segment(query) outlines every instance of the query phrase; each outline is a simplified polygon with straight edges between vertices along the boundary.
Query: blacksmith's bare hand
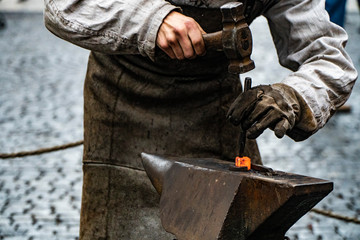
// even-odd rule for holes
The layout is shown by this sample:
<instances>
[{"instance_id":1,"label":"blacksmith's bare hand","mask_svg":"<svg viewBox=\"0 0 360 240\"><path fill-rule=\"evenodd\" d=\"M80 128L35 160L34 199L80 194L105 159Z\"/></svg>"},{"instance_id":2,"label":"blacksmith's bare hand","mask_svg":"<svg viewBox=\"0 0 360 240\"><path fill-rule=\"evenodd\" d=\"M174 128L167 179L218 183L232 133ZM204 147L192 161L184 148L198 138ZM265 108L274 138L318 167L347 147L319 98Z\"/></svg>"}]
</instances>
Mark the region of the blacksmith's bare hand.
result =
<instances>
[{"instance_id":1,"label":"blacksmith's bare hand","mask_svg":"<svg viewBox=\"0 0 360 240\"><path fill-rule=\"evenodd\" d=\"M165 52L169 57L173 59L177 59L181 60L186 58L191 60L197 56L201 56L205 54L205 45L202 36L205 32L197 22L192 18L186 16L178 12L174 11L167 15L159 29L156 42L157 46Z\"/></svg>"}]
</instances>

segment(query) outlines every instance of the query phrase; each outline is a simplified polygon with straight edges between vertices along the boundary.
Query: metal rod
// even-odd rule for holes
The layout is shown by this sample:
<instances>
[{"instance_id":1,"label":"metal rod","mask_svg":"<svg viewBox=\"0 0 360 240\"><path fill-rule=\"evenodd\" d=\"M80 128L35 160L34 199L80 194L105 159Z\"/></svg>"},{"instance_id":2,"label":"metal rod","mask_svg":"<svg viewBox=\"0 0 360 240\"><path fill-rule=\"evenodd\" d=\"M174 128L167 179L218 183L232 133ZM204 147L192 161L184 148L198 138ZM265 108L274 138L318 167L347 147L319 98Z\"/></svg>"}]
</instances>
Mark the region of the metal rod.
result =
<instances>
[{"instance_id":1,"label":"metal rod","mask_svg":"<svg viewBox=\"0 0 360 240\"><path fill-rule=\"evenodd\" d=\"M240 144L239 151L239 157L243 157L244 152L245 148L246 140L246 130L243 130L243 127L240 123L241 131L239 139L239 146ZM249 77L246 77L244 83L244 92L249 91L247 90L251 89L252 81L253 80Z\"/></svg>"}]
</instances>

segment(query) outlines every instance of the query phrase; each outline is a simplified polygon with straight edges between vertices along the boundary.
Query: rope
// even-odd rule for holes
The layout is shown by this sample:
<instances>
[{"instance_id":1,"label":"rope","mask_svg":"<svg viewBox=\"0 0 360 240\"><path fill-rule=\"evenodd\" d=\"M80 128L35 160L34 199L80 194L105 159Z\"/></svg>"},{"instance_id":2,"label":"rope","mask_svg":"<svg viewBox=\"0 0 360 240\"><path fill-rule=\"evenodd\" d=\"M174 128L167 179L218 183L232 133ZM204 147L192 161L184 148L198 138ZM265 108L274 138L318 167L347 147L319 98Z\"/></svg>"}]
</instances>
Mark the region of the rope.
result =
<instances>
[{"instance_id":1,"label":"rope","mask_svg":"<svg viewBox=\"0 0 360 240\"><path fill-rule=\"evenodd\" d=\"M38 155L51 152L62 150L78 146L83 144L83 140L78 141L62 145L55 146L47 148L43 148L31 151L24 151L12 153L0 153L0 159L3 159L16 158L29 156Z\"/></svg>"},{"instance_id":2,"label":"rope","mask_svg":"<svg viewBox=\"0 0 360 240\"><path fill-rule=\"evenodd\" d=\"M333 213L334 212L318 209L314 208L309 211L328 217L340 220L357 224L360 224L360 220L354 217L354 218Z\"/></svg>"},{"instance_id":3,"label":"rope","mask_svg":"<svg viewBox=\"0 0 360 240\"><path fill-rule=\"evenodd\" d=\"M79 146L83 144L83 140L78 141L70 143L51 147L47 148L43 148L32 151L24 151L13 153L0 153L0 159L18 158L23 157L37 155L66 149ZM354 217L354 218L337 214L333 213L334 212L319 209L315 208L314 208L310 210L310 211L324 216L340 220L357 224L360 224L360 220Z\"/></svg>"}]
</instances>

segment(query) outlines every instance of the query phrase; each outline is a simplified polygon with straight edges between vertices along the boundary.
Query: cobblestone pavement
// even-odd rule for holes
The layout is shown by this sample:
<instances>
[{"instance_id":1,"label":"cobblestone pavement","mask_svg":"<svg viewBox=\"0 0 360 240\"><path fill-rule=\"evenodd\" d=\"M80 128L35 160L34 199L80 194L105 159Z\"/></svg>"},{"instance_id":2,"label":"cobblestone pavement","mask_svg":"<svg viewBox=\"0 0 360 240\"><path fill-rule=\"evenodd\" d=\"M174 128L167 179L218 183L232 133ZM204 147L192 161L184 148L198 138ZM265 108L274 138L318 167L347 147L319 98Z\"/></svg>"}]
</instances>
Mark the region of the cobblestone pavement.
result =
<instances>
[{"instance_id":1,"label":"cobblestone pavement","mask_svg":"<svg viewBox=\"0 0 360 240\"><path fill-rule=\"evenodd\" d=\"M52 35L44 28L41 14L6 13L7 28L0 31L0 152L13 152L23 150L31 150L76 141L82 139L82 92L88 52L61 40ZM82 182L81 161L82 147L77 147L68 150L18 159L0 160L0 239L13 240L77 239L78 235L80 203ZM338 114L332 118L325 128L305 142L295 143L287 138L278 141L270 130L258 139L265 164L276 169L332 180L335 184L335 190L316 207L353 217L360 218L360 163L357 158L360 152L360 90L357 84L348 103L352 108L352 112L348 114ZM360 240L360 226L321 216L310 212L298 222L288 233L292 240L296 239L335 240L341 239ZM258 68L247 75L252 77L254 84L278 81L289 72L278 65L276 55L263 18L255 21L253 30L255 50L253 57ZM351 38L347 48L359 70L360 64L360 36L357 32L359 25L359 16L353 14L348 17L347 29Z\"/></svg>"}]
</instances>

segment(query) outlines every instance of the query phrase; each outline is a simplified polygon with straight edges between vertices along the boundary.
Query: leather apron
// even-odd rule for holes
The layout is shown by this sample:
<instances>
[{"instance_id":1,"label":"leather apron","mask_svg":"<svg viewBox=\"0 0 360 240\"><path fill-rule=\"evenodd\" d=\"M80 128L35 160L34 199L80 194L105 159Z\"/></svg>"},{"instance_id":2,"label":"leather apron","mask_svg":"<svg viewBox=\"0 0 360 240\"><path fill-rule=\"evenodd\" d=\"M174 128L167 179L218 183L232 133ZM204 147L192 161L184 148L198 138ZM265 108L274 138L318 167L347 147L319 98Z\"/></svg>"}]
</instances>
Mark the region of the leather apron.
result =
<instances>
[{"instance_id":1,"label":"leather apron","mask_svg":"<svg viewBox=\"0 0 360 240\"><path fill-rule=\"evenodd\" d=\"M222 52L208 52L205 56L190 60L179 61L168 58L161 50L157 49L154 63L149 58L138 55L110 55L94 52L90 54L84 92L84 178L81 213L80 239L173 239L171 235L165 233L161 226L158 214L159 197L147 178L142 166L140 156L141 152L163 155L194 157L215 157L233 161L239 150L239 129L226 120L226 113L230 105L242 90L238 75L232 75L227 72L228 61ZM181 6L184 14L193 17L203 28L206 32L214 32L222 29L220 10ZM255 141L248 141L244 152L256 162L261 163L259 152Z\"/></svg>"}]
</instances>

